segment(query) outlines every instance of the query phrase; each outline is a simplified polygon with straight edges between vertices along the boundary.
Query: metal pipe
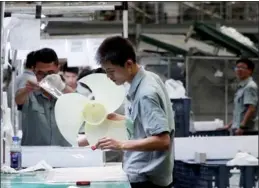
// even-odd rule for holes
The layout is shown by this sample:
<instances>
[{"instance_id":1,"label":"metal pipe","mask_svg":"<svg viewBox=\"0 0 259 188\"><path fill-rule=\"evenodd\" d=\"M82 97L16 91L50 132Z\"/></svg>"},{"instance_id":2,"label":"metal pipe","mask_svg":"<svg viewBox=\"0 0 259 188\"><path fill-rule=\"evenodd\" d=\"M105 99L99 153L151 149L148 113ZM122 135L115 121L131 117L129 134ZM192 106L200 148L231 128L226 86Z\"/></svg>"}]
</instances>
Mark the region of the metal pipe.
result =
<instances>
[{"instance_id":1,"label":"metal pipe","mask_svg":"<svg viewBox=\"0 0 259 188\"><path fill-rule=\"evenodd\" d=\"M89 15L89 18L88 16L86 17L51 17L41 18L42 21L60 22L87 22L92 21L94 20L93 16Z\"/></svg>"},{"instance_id":2,"label":"metal pipe","mask_svg":"<svg viewBox=\"0 0 259 188\"><path fill-rule=\"evenodd\" d=\"M155 10L155 24L159 24L159 3L161 2L154 2Z\"/></svg>"},{"instance_id":3,"label":"metal pipe","mask_svg":"<svg viewBox=\"0 0 259 188\"><path fill-rule=\"evenodd\" d=\"M3 115L3 111L2 107L3 103L3 68L4 62L3 55L2 51L3 53L3 31L4 27L3 29L4 17L4 12L5 2L0 2L0 100L1 104L0 108L1 108L0 116L0 120L2 121Z\"/></svg>"},{"instance_id":4,"label":"metal pipe","mask_svg":"<svg viewBox=\"0 0 259 188\"><path fill-rule=\"evenodd\" d=\"M16 64L17 54L17 50L15 50L13 54L12 61L12 83L11 92L12 94L11 99L12 97L11 104L11 119L13 127L14 133L15 136L17 132L16 123L16 111L15 94L15 86L16 82L15 84L16 78L16 69L17 65L16 67L17 62Z\"/></svg>"},{"instance_id":5,"label":"metal pipe","mask_svg":"<svg viewBox=\"0 0 259 188\"><path fill-rule=\"evenodd\" d=\"M2 129L3 123L2 125L3 117L3 66L4 62L3 57L3 28L4 16L5 2L3 1L1 2L0 3L0 119L1 123L0 127L1 131L1 139L0 149L1 157L1 163L5 163L5 142L3 141L2 134Z\"/></svg>"},{"instance_id":6,"label":"metal pipe","mask_svg":"<svg viewBox=\"0 0 259 188\"><path fill-rule=\"evenodd\" d=\"M142 25L138 24L136 26L136 32L135 39L136 45L136 49L138 49L139 45L139 40L141 32L141 26Z\"/></svg>"},{"instance_id":7,"label":"metal pipe","mask_svg":"<svg viewBox=\"0 0 259 188\"><path fill-rule=\"evenodd\" d=\"M190 60L189 56L186 56L185 61L185 71L186 79L185 77L186 87L185 85L186 89L186 93L189 98L189 60Z\"/></svg>"},{"instance_id":8,"label":"metal pipe","mask_svg":"<svg viewBox=\"0 0 259 188\"><path fill-rule=\"evenodd\" d=\"M61 14L68 13L74 13L72 12L81 13L92 12L96 11L107 10L115 10L115 5L91 5L87 6L50 6L46 7L42 6L42 13L45 14L56 14L63 13ZM6 12L22 13L35 14L35 7L33 6L9 6L11 7L6 7Z\"/></svg>"},{"instance_id":9,"label":"metal pipe","mask_svg":"<svg viewBox=\"0 0 259 188\"><path fill-rule=\"evenodd\" d=\"M178 23L181 23L179 24L183 23L183 17L184 13L183 8L183 2L177 2L179 3L179 7L178 11L179 19Z\"/></svg>"},{"instance_id":10,"label":"metal pipe","mask_svg":"<svg viewBox=\"0 0 259 188\"><path fill-rule=\"evenodd\" d=\"M225 87L225 124L228 124L228 79L226 75L228 68L228 61L225 61L225 68L224 73Z\"/></svg>"},{"instance_id":11,"label":"metal pipe","mask_svg":"<svg viewBox=\"0 0 259 188\"><path fill-rule=\"evenodd\" d=\"M240 59L240 57L226 56L187 56L191 59L197 59L216 60L214 59L221 60L236 60ZM257 58L250 58L248 59L256 61L259 59Z\"/></svg>"},{"instance_id":12,"label":"metal pipe","mask_svg":"<svg viewBox=\"0 0 259 188\"><path fill-rule=\"evenodd\" d=\"M189 56L188 55L189 60L193 59L194 60L216 60L214 59L219 60L232 60L234 61L240 59L240 57L232 57L224 56L226 57L222 56ZM170 57L164 56L165 60L166 58L170 58L172 60L184 60L188 57L187 56L185 57ZM258 58L248 58L253 61L258 61ZM151 56L147 54L148 55L143 54L143 56L144 56L153 57ZM155 54L154 57L156 57ZM140 55L142 55L141 53Z\"/></svg>"},{"instance_id":13,"label":"metal pipe","mask_svg":"<svg viewBox=\"0 0 259 188\"><path fill-rule=\"evenodd\" d=\"M123 16L123 36L124 38L128 38L128 2L122 2Z\"/></svg>"},{"instance_id":14,"label":"metal pipe","mask_svg":"<svg viewBox=\"0 0 259 188\"><path fill-rule=\"evenodd\" d=\"M42 11L42 4L40 1L36 3L36 7L35 18L37 19L41 19Z\"/></svg>"},{"instance_id":15,"label":"metal pipe","mask_svg":"<svg viewBox=\"0 0 259 188\"><path fill-rule=\"evenodd\" d=\"M171 66L172 63L169 58L167 60L168 64L168 68L167 66L168 70L167 79L171 79L171 74L172 64Z\"/></svg>"}]
</instances>

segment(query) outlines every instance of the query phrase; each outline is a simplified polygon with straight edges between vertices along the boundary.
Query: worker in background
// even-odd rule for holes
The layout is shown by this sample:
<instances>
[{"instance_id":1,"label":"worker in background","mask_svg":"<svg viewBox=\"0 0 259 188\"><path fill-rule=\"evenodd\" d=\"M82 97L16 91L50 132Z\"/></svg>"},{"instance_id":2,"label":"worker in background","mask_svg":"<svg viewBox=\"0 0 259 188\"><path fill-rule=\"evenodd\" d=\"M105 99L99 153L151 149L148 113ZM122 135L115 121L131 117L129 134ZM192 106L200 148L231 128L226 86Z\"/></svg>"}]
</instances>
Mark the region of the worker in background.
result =
<instances>
[{"instance_id":1,"label":"worker in background","mask_svg":"<svg viewBox=\"0 0 259 188\"><path fill-rule=\"evenodd\" d=\"M229 124L224 127L224 129L228 129L232 128L233 134L236 135L253 135L253 134L257 135L258 133L258 87L252 77L253 72L255 67L254 63L248 59L239 59L236 63L235 72L239 82L238 84L238 88L235 94L234 102L233 119Z\"/></svg>"},{"instance_id":2,"label":"worker in background","mask_svg":"<svg viewBox=\"0 0 259 188\"><path fill-rule=\"evenodd\" d=\"M173 112L170 100L164 84L160 78L155 74L145 70L136 63L136 55L132 44L125 38L118 36L106 38L97 50L97 61L106 72L107 76L117 85L121 85L127 82L131 85L127 95L128 103L125 109L126 116L115 114L109 114L107 119L117 120L126 119L126 124L129 140L125 141L119 141L112 138L101 138L96 145L97 148L104 149L120 150L124 151L123 162L123 168L127 175L132 188L140 188L147 187L158 188L169 187L173 180L172 178L174 155L173 143L174 135L174 121Z\"/></svg>"},{"instance_id":3,"label":"worker in background","mask_svg":"<svg viewBox=\"0 0 259 188\"><path fill-rule=\"evenodd\" d=\"M77 67L68 67L67 63L65 63L63 67L63 76L67 85L69 86L74 90L76 90L77 86L77 80L79 72L79 68Z\"/></svg>"},{"instance_id":4,"label":"worker in background","mask_svg":"<svg viewBox=\"0 0 259 188\"><path fill-rule=\"evenodd\" d=\"M54 110L56 99L51 96L46 92L39 88L38 84L43 78L51 76L55 77L55 83L53 83L58 90L65 92L72 92L72 89L63 82L60 75L56 75L59 71L59 65L58 58L54 50L48 48L44 48L39 50L34 53L34 58L35 64L33 70L37 78L37 83L30 80L19 85L18 91L17 91L15 99L17 105L23 105L22 112L22 130L23 134L22 139L22 145L31 146L42 145L40 146L48 145L67 146L71 146L64 138L60 132L55 121Z\"/></svg>"}]
</instances>

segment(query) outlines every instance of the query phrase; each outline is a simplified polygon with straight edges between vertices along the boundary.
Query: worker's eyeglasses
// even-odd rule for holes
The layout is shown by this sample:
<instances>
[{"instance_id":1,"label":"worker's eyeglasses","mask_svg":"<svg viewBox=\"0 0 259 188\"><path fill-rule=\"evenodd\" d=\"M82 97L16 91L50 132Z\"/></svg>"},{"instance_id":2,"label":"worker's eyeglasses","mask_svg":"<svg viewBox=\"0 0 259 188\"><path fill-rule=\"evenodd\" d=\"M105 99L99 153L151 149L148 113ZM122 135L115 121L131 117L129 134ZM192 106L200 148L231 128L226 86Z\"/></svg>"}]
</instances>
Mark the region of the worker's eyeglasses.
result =
<instances>
[{"instance_id":1,"label":"worker's eyeglasses","mask_svg":"<svg viewBox=\"0 0 259 188\"><path fill-rule=\"evenodd\" d=\"M235 71L240 70L247 70L247 68L245 67L235 67L234 69Z\"/></svg>"},{"instance_id":2,"label":"worker's eyeglasses","mask_svg":"<svg viewBox=\"0 0 259 188\"><path fill-rule=\"evenodd\" d=\"M51 74L55 74L55 71L41 72L43 71L37 71L35 72L36 76L37 76L41 78L47 77L46 76Z\"/></svg>"}]
</instances>

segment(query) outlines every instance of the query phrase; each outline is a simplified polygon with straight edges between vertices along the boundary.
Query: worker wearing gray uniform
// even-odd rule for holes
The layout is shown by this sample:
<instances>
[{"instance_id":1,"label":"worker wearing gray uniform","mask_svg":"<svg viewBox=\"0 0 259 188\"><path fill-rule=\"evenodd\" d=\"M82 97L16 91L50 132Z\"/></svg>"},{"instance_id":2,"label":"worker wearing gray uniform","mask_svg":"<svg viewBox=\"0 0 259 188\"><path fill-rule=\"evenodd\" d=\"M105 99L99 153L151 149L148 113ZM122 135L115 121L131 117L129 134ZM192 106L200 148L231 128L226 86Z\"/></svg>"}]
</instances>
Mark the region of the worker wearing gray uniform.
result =
<instances>
[{"instance_id":1,"label":"worker wearing gray uniform","mask_svg":"<svg viewBox=\"0 0 259 188\"><path fill-rule=\"evenodd\" d=\"M235 71L237 77L239 81L238 88L235 94L234 101L233 120L227 125L223 128L228 129L232 128L234 135L250 135L257 134L258 128L258 87L252 77L253 72L255 67L254 63L248 59L239 59L236 63Z\"/></svg>"},{"instance_id":2,"label":"worker wearing gray uniform","mask_svg":"<svg viewBox=\"0 0 259 188\"><path fill-rule=\"evenodd\" d=\"M55 121L54 110L56 99L52 97L47 93L41 89L39 87L37 82L29 80L27 82L23 82L19 84L15 99L17 105L23 105L22 110L22 130L23 134L22 139L22 145L30 146L45 145L70 146L70 145L64 138L60 132ZM54 50L46 48L34 52L34 56L35 64L33 70L37 78L37 81L39 82L47 76L54 75L55 79L55 83L53 83L58 90L65 92L70 92L73 90L67 86L61 79L60 75L58 75L59 69L58 58Z\"/></svg>"},{"instance_id":3,"label":"worker wearing gray uniform","mask_svg":"<svg viewBox=\"0 0 259 188\"><path fill-rule=\"evenodd\" d=\"M106 38L97 50L97 60L105 71L107 75L116 85L121 85L128 81L130 87L127 96L128 101L126 105L125 112L126 116L122 116L117 114L112 114L108 115L108 119L119 120L126 118L126 124L129 140L123 141L119 141L112 138L101 138L96 145L97 148L104 149L120 150L124 151L123 162L123 168L128 176L132 188L145 187L154 188L169 187L172 182L172 178L174 155L173 143L174 133L174 118L171 103L167 92L163 82L156 74L149 72L140 67L136 62L136 55L132 44L126 39L119 36Z\"/></svg>"}]
</instances>

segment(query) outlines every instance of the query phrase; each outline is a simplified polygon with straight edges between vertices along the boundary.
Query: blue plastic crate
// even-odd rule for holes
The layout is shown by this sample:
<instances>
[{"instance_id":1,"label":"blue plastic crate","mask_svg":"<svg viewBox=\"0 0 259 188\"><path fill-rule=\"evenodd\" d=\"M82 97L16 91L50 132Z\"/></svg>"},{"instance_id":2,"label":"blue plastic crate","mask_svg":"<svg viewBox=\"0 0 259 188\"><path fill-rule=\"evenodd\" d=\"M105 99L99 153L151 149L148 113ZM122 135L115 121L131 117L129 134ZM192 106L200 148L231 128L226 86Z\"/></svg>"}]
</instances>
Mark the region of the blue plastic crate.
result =
<instances>
[{"instance_id":1,"label":"blue plastic crate","mask_svg":"<svg viewBox=\"0 0 259 188\"><path fill-rule=\"evenodd\" d=\"M215 179L214 177L216 172L213 170L206 167L195 164L191 164L180 161L175 161L174 166L174 171L173 175L174 179L174 188L213 188L215 183Z\"/></svg>"},{"instance_id":2,"label":"blue plastic crate","mask_svg":"<svg viewBox=\"0 0 259 188\"><path fill-rule=\"evenodd\" d=\"M185 137L189 136L190 117L191 105L191 99L187 98L182 98L184 99L171 99L172 105L172 107L175 113L175 137Z\"/></svg>"},{"instance_id":3,"label":"blue plastic crate","mask_svg":"<svg viewBox=\"0 0 259 188\"><path fill-rule=\"evenodd\" d=\"M173 171L174 183L174 188L217 188L215 187L224 188L229 187L229 179L231 176L230 170L234 167L227 167L224 161L217 160L215 161L211 161L205 164L198 164L181 161L175 161L174 172ZM241 171L240 187L247 188L251 188L255 186L258 181L258 175L259 171L258 167L254 166L241 166L243 167L238 167Z\"/></svg>"}]
</instances>

